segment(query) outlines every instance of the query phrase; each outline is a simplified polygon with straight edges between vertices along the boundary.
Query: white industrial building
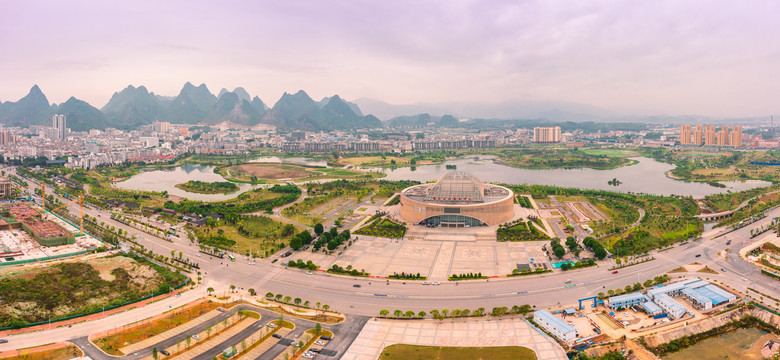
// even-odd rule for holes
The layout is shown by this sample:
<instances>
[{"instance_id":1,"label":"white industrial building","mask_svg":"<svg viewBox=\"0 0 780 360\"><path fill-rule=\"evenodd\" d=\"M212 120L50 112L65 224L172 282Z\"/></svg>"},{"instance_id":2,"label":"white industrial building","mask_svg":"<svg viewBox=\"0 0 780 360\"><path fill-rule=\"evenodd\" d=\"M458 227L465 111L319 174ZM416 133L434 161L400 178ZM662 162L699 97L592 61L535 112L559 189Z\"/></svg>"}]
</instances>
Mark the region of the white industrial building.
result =
<instances>
[{"instance_id":1,"label":"white industrial building","mask_svg":"<svg viewBox=\"0 0 780 360\"><path fill-rule=\"evenodd\" d=\"M571 343L575 341L578 335L575 328L546 310L538 310L534 312L534 322L535 322L549 332L560 339L568 343Z\"/></svg>"},{"instance_id":2,"label":"white industrial building","mask_svg":"<svg viewBox=\"0 0 780 360\"><path fill-rule=\"evenodd\" d=\"M608 299L609 307L615 310L615 309L628 308L632 306L641 304L650 300L647 296L641 293L640 292L633 293L611 297Z\"/></svg>"},{"instance_id":3,"label":"white industrial building","mask_svg":"<svg viewBox=\"0 0 780 360\"><path fill-rule=\"evenodd\" d=\"M697 278L693 278L648 290L647 295L657 303L656 298L662 294L674 297L681 295L693 304L697 309L708 310L717 305L724 303L732 302L736 300L736 296L704 280Z\"/></svg>"}]
</instances>

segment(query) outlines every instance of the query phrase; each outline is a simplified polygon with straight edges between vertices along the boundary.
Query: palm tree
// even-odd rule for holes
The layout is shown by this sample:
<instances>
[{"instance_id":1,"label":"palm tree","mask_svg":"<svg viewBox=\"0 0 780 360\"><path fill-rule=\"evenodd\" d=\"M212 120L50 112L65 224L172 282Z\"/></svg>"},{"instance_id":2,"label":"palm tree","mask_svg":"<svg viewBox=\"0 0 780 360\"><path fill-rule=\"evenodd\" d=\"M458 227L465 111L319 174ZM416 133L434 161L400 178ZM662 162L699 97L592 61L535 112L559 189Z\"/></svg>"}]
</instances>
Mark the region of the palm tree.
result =
<instances>
[{"instance_id":1,"label":"palm tree","mask_svg":"<svg viewBox=\"0 0 780 360\"><path fill-rule=\"evenodd\" d=\"M229 287L231 293L235 291L234 290L236 289L236 286L231 284Z\"/></svg>"}]
</instances>

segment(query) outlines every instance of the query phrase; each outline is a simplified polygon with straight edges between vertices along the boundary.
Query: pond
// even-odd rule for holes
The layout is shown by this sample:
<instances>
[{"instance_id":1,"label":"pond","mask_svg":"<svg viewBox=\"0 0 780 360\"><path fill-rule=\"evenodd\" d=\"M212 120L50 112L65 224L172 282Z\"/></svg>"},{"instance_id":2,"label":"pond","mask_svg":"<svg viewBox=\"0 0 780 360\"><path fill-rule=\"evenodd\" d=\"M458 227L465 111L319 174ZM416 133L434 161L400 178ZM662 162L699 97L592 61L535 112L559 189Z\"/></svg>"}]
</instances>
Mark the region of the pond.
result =
<instances>
[{"instance_id":1,"label":"pond","mask_svg":"<svg viewBox=\"0 0 780 360\"><path fill-rule=\"evenodd\" d=\"M456 165L457 169L471 173L486 182L499 182L509 184L539 184L623 192L645 193L661 195L683 195L698 198L711 194L729 191L736 192L758 187L770 186L770 182L758 180L736 181L721 182L727 187L723 188L711 186L705 183L687 182L669 178L664 174L675 166L643 157L632 158L637 164L609 170L598 170L586 168L574 169L552 169L536 170L515 168L495 162L491 156L470 156L434 165L424 165L413 168L406 167L393 169L371 168L370 170L385 173L388 180L416 180L424 182L436 180L449 171L445 165ZM608 185L608 181L615 178L622 182L619 186Z\"/></svg>"},{"instance_id":2,"label":"pond","mask_svg":"<svg viewBox=\"0 0 780 360\"><path fill-rule=\"evenodd\" d=\"M126 180L113 184L118 188L132 190L155 191L167 191L169 195L174 195L193 200L212 201L220 201L235 198L240 194L254 188L263 187L268 185L254 185L243 183L234 183L240 187L238 191L228 194L204 194L187 192L174 186L191 180L195 180L207 182L218 182L227 181L224 177L214 172L214 166L207 166L190 164L186 164L172 169L147 171L142 172Z\"/></svg>"},{"instance_id":3,"label":"pond","mask_svg":"<svg viewBox=\"0 0 780 360\"><path fill-rule=\"evenodd\" d=\"M754 359L758 360L762 358L759 351L763 341L756 346L754 345L760 338L768 333L758 329L751 328L747 329L740 329L711 338L702 341L681 351L665 355L663 360L688 360L693 359L702 360L733 359L750 360Z\"/></svg>"}]
</instances>

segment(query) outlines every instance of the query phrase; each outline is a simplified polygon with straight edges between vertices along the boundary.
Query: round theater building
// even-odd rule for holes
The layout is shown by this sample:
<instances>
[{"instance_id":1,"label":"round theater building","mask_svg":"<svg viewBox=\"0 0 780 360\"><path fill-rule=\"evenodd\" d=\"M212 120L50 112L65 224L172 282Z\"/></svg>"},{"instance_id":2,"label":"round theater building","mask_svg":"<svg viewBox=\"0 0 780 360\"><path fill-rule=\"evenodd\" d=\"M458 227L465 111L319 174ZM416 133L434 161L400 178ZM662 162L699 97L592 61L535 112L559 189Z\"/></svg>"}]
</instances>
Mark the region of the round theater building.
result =
<instances>
[{"instance_id":1,"label":"round theater building","mask_svg":"<svg viewBox=\"0 0 780 360\"><path fill-rule=\"evenodd\" d=\"M423 184L410 187L403 190L400 195L400 215L406 222L434 227L464 227L493 226L512 220L514 213L514 205L513 192L505 187L484 183L472 174L460 171L454 171L444 175L435 183Z\"/></svg>"}]
</instances>

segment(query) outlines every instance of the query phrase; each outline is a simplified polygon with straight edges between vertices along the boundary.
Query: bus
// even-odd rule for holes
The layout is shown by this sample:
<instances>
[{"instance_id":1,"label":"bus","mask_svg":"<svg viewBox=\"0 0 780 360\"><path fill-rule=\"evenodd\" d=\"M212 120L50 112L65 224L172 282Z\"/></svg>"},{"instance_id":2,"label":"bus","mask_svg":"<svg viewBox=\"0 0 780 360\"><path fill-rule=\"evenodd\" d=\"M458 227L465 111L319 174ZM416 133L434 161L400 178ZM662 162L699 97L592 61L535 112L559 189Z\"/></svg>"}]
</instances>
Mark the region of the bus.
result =
<instances>
[{"instance_id":1,"label":"bus","mask_svg":"<svg viewBox=\"0 0 780 360\"><path fill-rule=\"evenodd\" d=\"M227 255L228 257L231 261L235 261L235 257L233 255L229 254Z\"/></svg>"}]
</instances>

